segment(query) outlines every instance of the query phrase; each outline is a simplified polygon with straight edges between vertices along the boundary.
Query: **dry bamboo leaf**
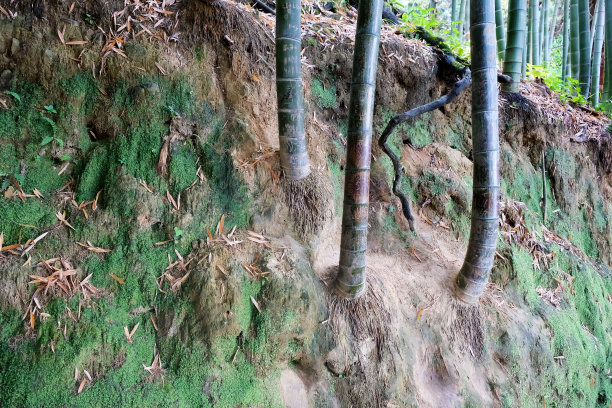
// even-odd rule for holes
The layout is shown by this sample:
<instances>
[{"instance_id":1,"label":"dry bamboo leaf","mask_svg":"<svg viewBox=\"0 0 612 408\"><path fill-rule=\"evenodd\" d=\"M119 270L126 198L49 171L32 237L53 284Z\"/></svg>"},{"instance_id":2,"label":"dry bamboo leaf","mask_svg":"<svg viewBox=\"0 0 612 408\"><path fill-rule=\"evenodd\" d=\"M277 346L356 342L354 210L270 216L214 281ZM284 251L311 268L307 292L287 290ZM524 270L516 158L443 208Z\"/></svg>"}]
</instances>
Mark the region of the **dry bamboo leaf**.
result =
<instances>
[{"instance_id":1,"label":"dry bamboo leaf","mask_svg":"<svg viewBox=\"0 0 612 408\"><path fill-rule=\"evenodd\" d=\"M35 325L35 319L34 315L32 311L30 311L30 325L31 329L34 329Z\"/></svg>"},{"instance_id":2,"label":"dry bamboo leaf","mask_svg":"<svg viewBox=\"0 0 612 408\"><path fill-rule=\"evenodd\" d=\"M178 258L181 262L183 261L183 257L181 255L176 248L175 250L174 248L174 251L176 254Z\"/></svg>"},{"instance_id":3,"label":"dry bamboo leaf","mask_svg":"<svg viewBox=\"0 0 612 408\"><path fill-rule=\"evenodd\" d=\"M0 232L0 251L1 251L3 247L1 246L3 245L4 233L2 232Z\"/></svg>"},{"instance_id":4,"label":"dry bamboo leaf","mask_svg":"<svg viewBox=\"0 0 612 408\"><path fill-rule=\"evenodd\" d=\"M188 271L184 276L172 283L172 290L176 292L180 288L182 284L190 275L191 271Z\"/></svg>"},{"instance_id":5,"label":"dry bamboo leaf","mask_svg":"<svg viewBox=\"0 0 612 408\"><path fill-rule=\"evenodd\" d=\"M258 311L260 313L261 313L261 309L258 302L252 297L254 296L250 296L250 298L252 302Z\"/></svg>"},{"instance_id":6,"label":"dry bamboo leaf","mask_svg":"<svg viewBox=\"0 0 612 408\"><path fill-rule=\"evenodd\" d=\"M62 168L59 172L58 175L59 175L63 174L70 164L70 162L67 162Z\"/></svg>"},{"instance_id":7,"label":"dry bamboo leaf","mask_svg":"<svg viewBox=\"0 0 612 408\"><path fill-rule=\"evenodd\" d=\"M87 41L71 41L64 43L67 45L83 45L89 42Z\"/></svg>"},{"instance_id":8,"label":"dry bamboo leaf","mask_svg":"<svg viewBox=\"0 0 612 408\"><path fill-rule=\"evenodd\" d=\"M111 250L92 246L90 242L88 240L87 244L84 244L80 242L77 242L77 246L78 245L87 249L90 251L97 253L107 253L111 252Z\"/></svg>"},{"instance_id":9,"label":"dry bamboo leaf","mask_svg":"<svg viewBox=\"0 0 612 408\"><path fill-rule=\"evenodd\" d=\"M263 240L253 237L250 236L246 238L254 242L262 244L267 244L270 242L268 241Z\"/></svg>"},{"instance_id":10,"label":"dry bamboo leaf","mask_svg":"<svg viewBox=\"0 0 612 408\"><path fill-rule=\"evenodd\" d=\"M173 199L168 190L167 191L167 198L169 202L173 207L174 209L178 211L178 206L175 200Z\"/></svg>"},{"instance_id":11,"label":"dry bamboo leaf","mask_svg":"<svg viewBox=\"0 0 612 408\"><path fill-rule=\"evenodd\" d=\"M39 198L44 198L44 197L35 187L33 190L34 195Z\"/></svg>"},{"instance_id":12,"label":"dry bamboo leaf","mask_svg":"<svg viewBox=\"0 0 612 408\"><path fill-rule=\"evenodd\" d=\"M92 207L92 211L96 211L99 197L102 190L100 190L96 195L95 200L93 202Z\"/></svg>"},{"instance_id":13,"label":"dry bamboo leaf","mask_svg":"<svg viewBox=\"0 0 612 408\"><path fill-rule=\"evenodd\" d=\"M73 313L69 307L67 305L66 307L66 311L67 311L70 318L75 322L77 322L77 321Z\"/></svg>"},{"instance_id":14,"label":"dry bamboo leaf","mask_svg":"<svg viewBox=\"0 0 612 408\"><path fill-rule=\"evenodd\" d=\"M23 252L21 256L23 256L22 257L34 247L36 243L45 237L49 232L45 232L34 239L29 245Z\"/></svg>"},{"instance_id":15,"label":"dry bamboo leaf","mask_svg":"<svg viewBox=\"0 0 612 408\"><path fill-rule=\"evenodd\" d=\"M153 194L153 190L144 182L145 181L139 180L139 184L144 188L150 193Z\"/></svg>"},{"instance_id":16,"label":"dry bamboo leaf","mask_svg":"<svg viewBox=\"0 0 612 408\"><path fill-rule=\"evenodd\" d=\"M68 14L70 15L74 9L75 5L75 1L74 3L73 1L69 9Z\"/></svg>"},{"instance_id":17,"label":"dry bamboo leaf","mask_svg":"<svg viewBox=\"0 0 612 408\"><path fill-rule=\"evenodd\" d=\"M92 382L93 382L92 376L90 374L86 369L84 369L84 373L89 381Z\"/></svg>"},{"instance_id":18,"label":"dry bamboo leaf","mask_svg":"<svg viewBox=\"0 0 612 408\"><path fill-rule=\"evenodd\" d=\"M66 44L65 43L64 37L65 25L63 31L57 30L58 36L62 44Z\"/></svg>"},{"instance_id":19,"label":"dry bamboo leaf","mask_svg":"<svg viewBox=\"0 0 612 408\"><path fill-rule=\"evenodd\" d=\"M222 214L221 218L217 226L217 234L220 235L223 233L224 222L225 218L225 214Z\"/></svg>"},{"instance_id":20,"label":"dry bamboo leaf","mask_svg":"<svg viewBox=\"0 0 612 408\"><path fill-rule=\"evenodd\" d=\"M120 284L122 284L122 286L125 282L124 280L115 275L111 273L112 274L109 274L111 277L112 278Z\"/></svg>"},{"instance_id":21,"label":"dry bamboo leaf","mask_svg":"<svg viewBox=\"0 0 612 408\"><path fill-rule=\"evenodd\" d=\"M58 211L56 215L57 218L59 219L60 223L72 229L73 230L75 230L75 228L70 225L65 218L63 214L62 214Z\"/></svg>"},{"instance_id":22,"label":"dry bamboo leaf","mask_svg":"<svg viewBox=\"0 0 612 408\"><path fill-rule=\"evenodd\" d=\"M21 246L21 244L13 244L1 248L1 251L9 251L17 248Z\"/></svg>"},{"instance_id":23,"label":"dry bamboo leaf","mask_svg":"<svg viewBox=\"0 0 612 408\"><path fill-rule=\"evenodd\" d=\"M86 378L83 378L82 382L81 382L77 392L77 394L80 394L83 390L86 384L87 380Z\"/></svg>"},{"instance_id":24,"label":"dry bamboo leaf","mask_svg":"<svg viewBox=\"0 0 612 408\"><path fill-rule=\"evenodd\" d=\"M153 245L157 246L160 246L172 241L173 240L168 240L164 241L157 242Z\"/></svg>"},{"instance_id":25,"label":"dry bamboo leaf","mask_svg":"<svg viewBox=\"0 0 612 408\"><path fill-rule=\"evenodd\" d=\"M154 318L152 314L150 314L150 318L154 327L155 331L158 331L158 327Z\"/></svg>"},{"instance_id":26,"label":"dry bamboo leaf","mask_svg":"<svg viewBox=\"0 0 612 408\"><path fill-rule=\"evenodd\" d=\"M129 339L130 343L132 342L132 338L138 328L140 324L140 322L138 322L133 328L130 332L129 335Z\"/></svg>"},{"instance_id":27,"label":"dry bamboo leaf","mask_svg":"<svg viewBox=\"0 0 612 408\"><path fill-rule=\"evenodd\" d=\"M248 234L254 237L262 240L266 240L266 236L265 238L263 235L253 232L255 231L247 230L247 234Z\"/></svg>"}]
</instances>

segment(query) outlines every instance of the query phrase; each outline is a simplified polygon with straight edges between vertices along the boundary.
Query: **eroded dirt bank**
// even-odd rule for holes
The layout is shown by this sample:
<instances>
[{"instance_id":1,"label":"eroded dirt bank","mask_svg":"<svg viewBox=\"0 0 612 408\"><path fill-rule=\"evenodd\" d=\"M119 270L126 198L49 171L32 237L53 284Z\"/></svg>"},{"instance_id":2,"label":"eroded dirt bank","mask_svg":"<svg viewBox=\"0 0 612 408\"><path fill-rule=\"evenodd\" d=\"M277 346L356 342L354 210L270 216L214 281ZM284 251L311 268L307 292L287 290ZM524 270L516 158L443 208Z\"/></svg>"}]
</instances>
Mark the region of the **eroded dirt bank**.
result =
<instances>
[{"instance_id":1,"label":"eroded dirt bank","mask_svg":"<svg viewBox=\"0 0 612 408\"><path fill-rule=\"evenodd\" d=\"M392 139L406 169L402 188L414 203L417 235L411 234L391 191L392 165L377 147L373 152L370 220L369 291L365 299L349 310L326 291L338 254L351 52L351 24L340 24L331 16L304 15L304 57L309 147L313 163L335 197L319 235L299 238L285 205L277 149L272 18L236 3L185 1L155 11L126 6L121 2L39 1L29 7L0 2L10 16L0 15L0 86L3 105L0 109L0 229L6 249L0 257L0 406L340 406L474 406L603 406L612 405L612 296L608 142L604 123L574 107L562 108L541 84L525 84L522 99L500 96L503 192L498 259L476 321L466 321L452 300L450 285L462 262L468 233L471 184L469 90L452 104L401 127ZM386 27L380 53L375 122L379 134L391 116L444 94L452 78L438 78L434 52L418 40L402 38ZM545 154L547 219L541 222L541 153Z\"/></svg>"}]
</instances>

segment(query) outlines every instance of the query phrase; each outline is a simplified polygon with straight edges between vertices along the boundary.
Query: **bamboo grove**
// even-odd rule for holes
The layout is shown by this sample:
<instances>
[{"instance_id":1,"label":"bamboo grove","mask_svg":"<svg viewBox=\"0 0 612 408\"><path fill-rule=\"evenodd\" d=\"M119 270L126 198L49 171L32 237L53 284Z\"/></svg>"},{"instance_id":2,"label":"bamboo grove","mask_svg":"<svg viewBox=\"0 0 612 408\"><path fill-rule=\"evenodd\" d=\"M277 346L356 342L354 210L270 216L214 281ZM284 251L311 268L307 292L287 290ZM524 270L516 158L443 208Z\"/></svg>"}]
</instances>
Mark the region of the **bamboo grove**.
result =
<instances>
[{"instance_id":1,"label":"bamboo grove","mask_svg":"<svg viewBox=\"0 0 612 408\"><path fill-rule=\"evenodd\" d=\"M612 52L604 52L612 46L612 0L449 0L450 27L454 34L467 37L470 41L470 61L457 57L456 63L462 66L457 83L447 95L392 118L378 143L393 162L396 174L393 191L402 200L402 209L412 228L413 224L408 201L397 194L402 168L396 156L388 154L387 138L396 126L412 117L450 102L466 87L472 85L473 197L469 243L464 263L455 280L455 297L470 303L477 303L490 274L496 249L497 225L497 202L499 194L499 146L497 101L498 81L502 83L502 91L514 93L519 92L521 79L543 72L550 77L550 72L559 70L558 81L570 83L581 102L607 106L612 95ZM348 111L347 158L338 274L332 286L336 294L347 299L356 299L366 292L366 259L369 211L369 176L372 145L374 103L381 24L383 20L383 0L360 0L354 46L352 78ZM285 176L291 180L307 177L310 171L304 125L302 94L300 23L301 2L295 0L282 0L277 3L277 74L280 156ZM429 34L423 27L418 27L420 37L429 42L434 38L439 46L445 41ZM433 18L438 18L437 3L433 2ZM456 58L446 47L447 57ZM503 74L498 73L498 67L503 67Z\"/></svg>"},{"instance_id":2,"label":"bamboo grove","mask_svg":"<svg viewBox=\"0 0 612 408\"><path fill-rule=\"evenodd\" d=\"M510 92L518 92L518 79L528 77L535 66L541 71L546 70L574 88L583 97L584 101L596 106L605 103L605 109L610 110L612 94L612 53L606 53L604 49L612 49L612 0L506 0L495 0L495 14L498 61L503 68L503 72L513 78L514 82L504 86L504 90ZM471 0L450 0L450 24L463 34L468 30L464 28L468 16L463 5Z\"/></svg>"},{"instance_id":3,"label":"bamboo grove","mask_svg":"<svg viewBox=\"0 0 612 408\"><path fill-rule=\"evenodd\" d=\"M505 51L505 41L497 37L503 33L503 18L501 14L501 1L477 0L463 1L459 10L469 15L471 23L461 27L470 29L472 64L461 69L462 77L450 94L415 109L423 112L449 102L472 83L472 123L474 166L473 199L469 245L463 266L457 275L455 286L455 297L468 303L477 303L490 274L497 245L497 206L499 191L499 150L497 94L497 57L502 58ZM352 300L366 294L367 247L369 212L370 166L372 143L374 104L379 46L383 12L383 0L359 0L353 60L353 68L348 111L347 157L338 272L332 287L335 293L342 298ZM287 178L296 179L307 177L310 169L304 132L304 119L302 97L302 78L299 59L300 53L300 2L296 0L278 1L277 13L276 56L280 154L281 164ZM394 128L392 119L379 142L385 149L384 135L390 133ZM402 202L406 214L412 219L407 203ZM414 110L403 115L409 116Z\"/></svg>"}]
</instances>

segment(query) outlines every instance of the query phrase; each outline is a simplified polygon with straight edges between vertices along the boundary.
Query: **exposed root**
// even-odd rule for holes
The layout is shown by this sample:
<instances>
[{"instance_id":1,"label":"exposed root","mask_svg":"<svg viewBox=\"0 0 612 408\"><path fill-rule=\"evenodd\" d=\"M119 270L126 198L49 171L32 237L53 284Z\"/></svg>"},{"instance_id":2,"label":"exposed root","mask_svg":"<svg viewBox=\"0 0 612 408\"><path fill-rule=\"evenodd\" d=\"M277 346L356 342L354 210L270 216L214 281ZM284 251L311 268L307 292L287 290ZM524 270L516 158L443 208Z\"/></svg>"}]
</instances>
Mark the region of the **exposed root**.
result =
<instances>
[{"instance_id":1,"label":"exposed root","mask_svg":"<svg viewBox=\"0 0 612 408\"><path fill-rule=\"evenodd\" d=\"M310 175L300 180L293 180L285 179L284 186L285 195L290 214L295 224L296 231L303 238L316 234L321 230L325 222L330 216L330 208L332 200L332 195L331 188L328 182L320 172L312 171Z\"/></svg>"},{"instance_id":2,"label":"exposed root","mask_svg":"<svg viewBox=\"0 0 612 408\"><path fill-rule=\"evenodd\" d=\"M403 168L400 162L400 158L391 150L387 143L389 137L393 131L398 125L409 121L424 113L432 111L454 101L471 83L471 73L469 69L465 69L461 80L457 81L449 93L429 103L419 106L401 114L397 115L391 119L382 134L379 140L379 145L392 161L394 168L393 193L400 199L402 206L402 211L409 224L411 230L414 231L414 219L410 209L409 201L405 195L401 192L400 187L402 172ZM404 140L407 144L410 140Z\"/></svg>"},{"instance_id":3,"label":"exposed root","mask_svg":"<svg viewBox=\"0 0 612 408\"><path fill-rule=\"evenodd\" d=\"M501 91L500 94L501 99L505 101L512 107L527 111L536 110L536 106L528 99L526 98L518 92L509 92Z\"/></svg>"},{"instance_id":4,"label":"exposed root","mask_svg":"<svg viewBox=\"0 0 612 408\"><path fill-rule=\"evenodd\" d=\"M466 345L473 358L477 359L482 356L484 341L484 330L482 324L482 316L479 307L470 305L458 300L454 299L450 303L451 315L451 332L454 337L459 337L460 342Z\"/></svg>"},{"instance_id":5,"label":"exposed root","mask_svg":"<svg viewBox=\"0 0 612 408\"><path fill-rule=\"evenodd\" d=\"M391 345L396 344L393 340L390 328L391 326L391 314L385 302L380 282L370 277L365 294L357 299L351 300L343 298L332 293L329 304L330 322L334 332L339 333L342 321L346 322L350 328L352 336L356 339L372 339L375 341L378 360L381 361L385 350L391 351Z\"/></svg>"},{"instance_id":6,"label":"exposed root","mask_svg":"<svg viewBox=\"0 0 612 408\"><path fill-rule=\"evenodd\" d=\"M390 384L395 375L395 368L393 352L397 352L397 340L392 330L390 309L385 299L384 289L380 281L369 276L366 293L359 298L352 300L345 299L329 291L329 322L332 330L338 338L348 338L352 348L351 352L356 358L347 370L350 370L344 390L349 403L358 406L368 406L381 407L385 406L385 388L380 384ZM366 350L372 341L375 347L369 355Z\"/></svg>"},{"instance_id":7,"label":"exposed root","mask_svg":"<svg viewBox=\"0 0 612 408\"><path fill-rule=\"evenodd\" d=\"M596 139L591 141L593 145L595 153L595 162L597 166L600 175L609 176L612 172L612 137L609 132L604 132L600 137Z\"/></svg>"},{"instance_id":8,"label":"exposed root","mask_svg":"<svg viewBox=\"0 0 612 408\"><path fill-rule=\"evenodd\" d=\"M251 56L251 63L274 53L274 40L271 30L263 25L259 19L255 19L245 6L229 1L220 0L216 1L203 0L205 1L185 2L184 26L182 30L189 41L195 43L203 38L210 39L223 47L234 51L241 50Z\"/></svg>"}]
</instances>

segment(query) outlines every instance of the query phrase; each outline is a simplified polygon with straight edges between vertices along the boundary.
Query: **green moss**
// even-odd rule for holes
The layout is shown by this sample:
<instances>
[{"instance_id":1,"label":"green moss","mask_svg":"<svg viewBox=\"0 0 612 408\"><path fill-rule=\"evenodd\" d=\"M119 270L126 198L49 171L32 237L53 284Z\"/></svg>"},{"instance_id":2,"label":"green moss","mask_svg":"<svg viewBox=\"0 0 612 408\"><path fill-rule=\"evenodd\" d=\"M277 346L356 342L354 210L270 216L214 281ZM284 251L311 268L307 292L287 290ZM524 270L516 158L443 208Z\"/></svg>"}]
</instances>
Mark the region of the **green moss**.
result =
<instances>
[{"instance_id":1,"label":"green moss","mask_svg":"<svg viewBox=\"0 0 612 408\"><path fill-rule=\"evenodd\" d=\"M231 408L239 406L254 406L281 407L280 393L276 385L281 373L277 370L270 370L266 376L262 378L258 377L252 364L247 361L243 352L238 352L236 360L232 362L236 347L235 340L218 339L213 346L214 359L217 363L213 370L217 375L211 386L211 394L215 407Z\"/></svg>"},{"instance_id":2,"label":"green moss","mask_svg":"<svg viewBox=\"0 0 612 408\"><path fill-rule=\"evenodd\" d=\"M263 281L254 281L245 276L242 281L240 287L240 301L236 303L234 313L235 313L239 328L244 332L248 333L252 321L256 315L257 310L252 302L251 297L257 300L258 295L262 287Z\"/></svg>"},{"instance_id":3,"label":"green moss","mask_svg":"<svg viewBox=\"0 0 612 408\"><path fill-rule=\"evenodd\" d=\"M413 146L418 149L426 146L434 142L433 141L432 132L429 127L429 118L430 114L428 113L418 117L414 122L410 125L406 134L406 138L410 141Z\"/></svg>"},{"instance_id":4,"label":"green moss","mask_svg":"<svg viewBox=\"0 0 612 408\"><path fill-rule=\"evenodd\" d=\"M524 248L513 247L512 252L512 263L513 269L516 275L517 283L517 287L519 291L524 297L528 304L533 307L539 302L539 298L536 289L539 279L535 276L536 272L533 267L533 262L530 254Z\"/></svg>"},{"instance_id":5,"label":"green moss","mask_svg":"<svg viewBox=\"0 0 612 408\"><path fill-rule=\"evenodd\" d=\"M110 162L108 152L104 149L95 149L90 155L80 176L80 180L76 192L76 200L80 202L94 199L97 193L104 188L109 179L115 180L114 174L110 170Z\"/></svg>"},{"instance_id":6,"label":"green moss","mask_svg":"<svg viewBox=\"0 0 612 408\"><path fill-rule=\"evenodd\" d=\"M334 109L338 107L338 104L336 92L336 87L332 85L326 87L317 77L313 77L311 85L311 92L313 96L318 107L322 109L332 108Z\"/></svg>"},{"instance_id":7,"label":"green moss","mask_svg":"<svg viewBox=\"0 0 612 408\"><path fill-rule=\"evenodd\" d=\"M568 240L590 257L597 258L599 254L599 249L589 225L593 224L588 221L587 213L585 208L582 208L578 213L571 216L564 213L558 214L553 226L553 230L560 236Z\"/></svg>"},{"instance_id":8,"label":"green moss","mask_svg":"<svg viewBox=\"0 0 612 408\"><path fill-rule=\"evenodd\" d=\"M0 228L4 233L4 244L24 243L29 239L40 235L42 229L58 221L54 214L58 211L54 207L40 200L30 199L22 202L16 198L9 200L0 197ZM32 228L33 225L36 229Z\"/></svg>"},{"instance_id":9,"label":"green moss","mask_svg":"<svg viewBox=\"0 0 612 408\"><path fill-rule=\"evenodd\" d=\"M612 325L612 306L607 299L609 288L598 273L587 266L575 262L572 270L575 280L573 284L575 295L566 292L568 303L562 310L549 315L548 320L554 334L552 345L555 355L564 355L564 364L558 368L554 376L554 389L565 406L607 406L612 400L612 384L607 377L609 358L612 353L612 334L609 330Z\"/></svg>"},{"instance_id":10,"label":"green moss","mask_svg":"<svg viewBox=\"0 0 612 408\"><path fill-rule=\"evenodd\" d=\"M90 282L103 290L104 297L84 306L78 323L66 315L66 307L77 313L80 297L53 300L44 308L51 316L45 321L36 320L36 340L25 339L16 346L12 346L25 331L19 311L0 310L0 366L9 368L0 372L0 406L185 406L280 406L278 383L280 373L275 369L260 374L242 351L232 363L237 340L227 340L228 348L211 348L197 341L182 342L178 337L157 337L147 311L154 307L160 314L171 313L177 326L186 319L194 320L194 306L188 297L169 292L166 296L159 291L156 281L171 260L176 260L175 248L187 257L191 240L202 236L207 228L213 229L222 214L226 214L226 225L246 225L252 210L248 189L233 163L231 148L250 139L247 127L231 126L224 129L225 118L220 117L203 101L196 101L185 78L138 77L104 86L107 96L99 92L100 83L86 72L58 82L55 93L44 94L35 86L21 83L17 88L25 103L0 111L0 152L6 160L0 163L1 173L16 175L26 191L37 187L45 196L45 200L29 199L25 202L0 197L0 223L7 245L39 235L41 229L56 222L57 206L49 195L72 177L77 201L91 200L102 190L98 211L87 219L67 212L76 230L71 232L70 242L92 240L94 245L113 249L109 254L90 254L73 260L84 275L93 274ZM259 316L249 297L259 298L263 283L244 278L240 290L241 296L232 309L245 336L245 342L269 358L271 350L266 342L278 333L278 324L294 328L298 317L291 312L278 316ZM158 197L147 203L139 202L137 178L141 178L159 194L170 186L175 195L194 181L198 157L209 185L193 187L202 197L202 208L189 222L159 205ZM168 181L159 177L155 171L159 151L173 114L179 114L205 130L194 149L188 143L173 150ZM58 134L77 154L65 175L57 176L59 163L51 159L62 153L40 145L41 138L50 131L37 110L29 107L53 102L59 113L52 118L58 125ZM151 364L156 344L166 371L164 383L151 381L142 366ZM77 396L78 383L73 380L74 368L87 369L96 378ZM159 226L149 230L137 224L143 204L159 218ZM101 111L105 114L103 138L91 141L87 131ZM167 238L165 230L177 225L184 230L184 239L158 247L153 244ZM127 343L123 327L133 327L140 322L133 344ZM67 249L65 243L52 239L51 244ZM66 339L57 327L58 322L66 327ZM122 285L112 278L111 273L125 280ZM46 240L37 255L48 249ZM52 341L55 348L55 355L48 347ZM296 343L291 348L295 353L300 345ZM139 99L143 89L148 98ZM281 350L290 350L283 342ZM36 229L18 224L34 225Z\"/></svg>"},{"instance_id":11,"label":"green moss","mask_svg":"<svg viewBox=\"0 0 612 408\"><path fill-rule=\"evenodd\" d=\"M471 221L470 215L466 209L457 204L455 200L451 199L445 204L444 211L445 215L449 220L454 231L456 231L460 233L464 240L468 240L469 236Z\"/></svg>"},{"instance_id":12,"label":"green moss","mask_svg":"<svg viewBox=\"0 0 612 408\"><path fill-rule=\"evenodd\" d=\"M40 144L44 137L54 135L47 122L41 119L40 111L32 107L40 106L45 102L49 102L44 99L44 94L40 87L27 83L15 81L11 91L15 92L21 96L21 102L17 102L9 109L4 109L0 111L0 139L17 140L22 140L31 143ZM59 138L63 135L57 135Z\"/></svg>"},{"instance_id":13,"label":"green moss","mask_svg":"<svg viewBox=\"0 0 612 408\"><path fill-rule=\"evenodd\" d=\"M19 162L17 158L16 153L15 147L11 144L4 145L0 145L0 156L2 159L0 162L0 179L7 175L12 175L19 171Z\"/></svg>"},{"instance_id":14,"label":"green moss","mask_svg":"<svg viewBox=\"0 0 612 408\"><path fill-rule=\"evenodd\" d=\"M196 167L197 157L193 150L189 144L184 144L173 151L170 163L170 176L174 191L174 194L176 194L192 184L197 178L196 174L197 166Z\"/></svg>"},{"instance_id":15,"label":"green moss","mask_svg":"<svg viewBox=\"0 0 612 408\"><path fill-rule=\"evenodd\" d=\"M344 171L340 169L339 163L329 160L326 161L331 172L331 179L333 188L334 196L334 201L336 214L339 215L342 213L343 199Z\"/></svg>"},{"instance_id":16,"label":"green moss","mask_svg":"<svg viewBox=\"0 0 612 408\"><path fill-rule=\"evenodd\" d=\"M455 149L459 150L467 154L468 152L468 148L465 139L461 133L453 130L454 129L447 128L448 131L446 139L446 143L451 147Z\"/></svg>"},{"instance_id":17,"label":"green moss","mask_svg":"<svg viewBox=\"0 0 612 408\"><path fill-rule=\"evenodd\" d=\"M229 152L226 151L219 153L207 143L204 145L202 153L202 168L211 188L212 201L214 205L208 217L215 222L224 214L229 215L228 221L239 227L247 224L249 219L249 212L251 203L251 199L248 194L247 188L233 164L233 160Z\"/></svg>"},{"instance_id":18,"label":"green moss","mask_svg":"<svg viewBox=\"0 0 612 408\"><path fill-rule=\"evenodd\" d=\"M47 157L40 157L42 158L27 161L25 178L22 187L24 190L29 192L35 188L44 195L46 195L64 186L68 179L67 174L57 175L62 166L55 163Z\"/></svg>"}]
</instances>

